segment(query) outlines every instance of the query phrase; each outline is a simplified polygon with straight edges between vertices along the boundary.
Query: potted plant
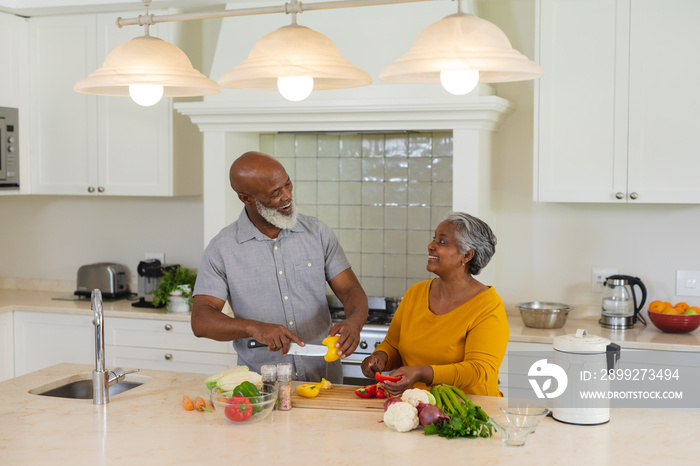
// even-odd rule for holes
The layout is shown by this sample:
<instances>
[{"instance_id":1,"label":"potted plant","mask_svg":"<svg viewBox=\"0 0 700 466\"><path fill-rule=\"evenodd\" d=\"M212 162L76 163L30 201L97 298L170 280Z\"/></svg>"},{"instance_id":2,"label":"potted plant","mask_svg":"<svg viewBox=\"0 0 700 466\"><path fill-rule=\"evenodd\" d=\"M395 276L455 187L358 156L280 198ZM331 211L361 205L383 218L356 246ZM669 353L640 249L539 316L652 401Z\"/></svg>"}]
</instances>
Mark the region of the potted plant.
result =
<instances>
[{"instance_id":1,"label":"potted plant","mask_svg":"<svg viewBox=\"0 0 700 466\"><path fill-rule=\"evenodd\" d=\"M193 299L192 294L197 276L197 269L189 269L178 265L178 266L164 270L162 279L153 292L153 305L158 306L167 305L167 310L171 312L189 312Z\"/></svg>"}]
</instances>

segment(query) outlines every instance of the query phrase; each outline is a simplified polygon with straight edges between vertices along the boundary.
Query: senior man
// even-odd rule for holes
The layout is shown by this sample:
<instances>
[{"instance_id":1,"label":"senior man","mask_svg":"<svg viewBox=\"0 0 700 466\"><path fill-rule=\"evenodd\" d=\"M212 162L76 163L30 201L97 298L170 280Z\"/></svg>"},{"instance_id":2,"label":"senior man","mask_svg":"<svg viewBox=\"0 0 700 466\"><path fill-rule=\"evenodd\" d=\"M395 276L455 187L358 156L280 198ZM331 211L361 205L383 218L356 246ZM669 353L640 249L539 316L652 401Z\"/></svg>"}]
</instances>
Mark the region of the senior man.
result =
<instances>
[{"instance_id":1,"label":"senior man","mask_svg":"<svg viewBox=\"0 0 700 466\"><path fill-rule=\"evenodd\" d=\"M293 185L282 164L272 157L258 152L246 152L233 162L229 174L231 186L245 206L237 220L223 229L208 245L202 258L194 291L191 325L194 335L221 341L232 341L240 362L258 373L261 365L292 361L295 380L320 381L323 377L335 383L342 383L342 370L340 362L326 363L322 357L287 356L290 341L299 344L319 344L326 336L340 335L336 345L341 359L349 355L358 347L360 331L368 316L367 297L352 269L333 231L320 220L297 212L292 197ZM326 298L326 281L344 306L347 319L332 325ZM269 351L247 348L250 338L267 345ZM227 299L235 317L221 313Z\"/></svg>"}]
</instances>

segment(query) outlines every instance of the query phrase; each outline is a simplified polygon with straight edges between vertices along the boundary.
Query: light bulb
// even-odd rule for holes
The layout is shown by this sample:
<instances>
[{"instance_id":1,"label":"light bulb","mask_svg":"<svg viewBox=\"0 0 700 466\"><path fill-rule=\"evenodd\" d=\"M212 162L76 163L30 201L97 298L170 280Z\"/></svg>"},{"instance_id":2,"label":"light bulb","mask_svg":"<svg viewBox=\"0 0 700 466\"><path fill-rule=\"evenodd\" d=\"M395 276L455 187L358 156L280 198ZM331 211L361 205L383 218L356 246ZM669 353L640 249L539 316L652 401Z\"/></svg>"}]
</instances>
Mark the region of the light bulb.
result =
<instances>
[{"instance_id":1,"label":"light bulb","mask_svg":"<svg viewBox=\"0 0 700 466\"><path fill-rule=\"evenodd\" d=\"M129 87L129 94L133 101L139 105L144 106L152 106L159 102L163 96L164 90L163 85L153 84L131 84Z\"/></svg>"},{"instance_id":2,"label":"light bulb","mask_svg":"<svg viewBox=\"0 0 700 466\"><path fill-rule=\"evenodd\" d=\"M464 95L472 91L478 83L479 79L479 74L478 70L444 70L440 72L440 77L441 83L445 90L454 95Z\"/></svg>"},{"instance_id":3,"label":"light bulb","mask_svg":"<svg viewBox=\"0 0 700 466\"><path fill-rule=\"evenodd\" d=\"M313 90L314 82L312 77L278 77L277 86L280 93L285 99L296 102L301 101L307 98Z\"/></svg>"}]
</instances>

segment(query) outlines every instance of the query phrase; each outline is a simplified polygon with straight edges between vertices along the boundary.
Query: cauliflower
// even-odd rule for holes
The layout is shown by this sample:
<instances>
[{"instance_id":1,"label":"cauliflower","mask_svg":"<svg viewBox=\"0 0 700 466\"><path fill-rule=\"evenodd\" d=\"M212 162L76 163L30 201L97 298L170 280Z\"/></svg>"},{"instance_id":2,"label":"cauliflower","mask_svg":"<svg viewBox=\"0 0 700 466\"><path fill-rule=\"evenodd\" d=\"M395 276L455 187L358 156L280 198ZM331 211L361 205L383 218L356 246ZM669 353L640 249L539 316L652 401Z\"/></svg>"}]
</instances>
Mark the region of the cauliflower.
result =
<instances>
[{"instance_id":1,"label":"cauliflower","mask_svg":"<svg viewBox=\"0 0 700 466\"><path fill-rule=\"evenodd\" d=\"M425 390L416 388L405 390L401 396L402 401L410 404L416 408L420 402L427 404L435 404L434 397L431 403L431 397L429 392Z\"/></svg>"},{"instance_id":2,"label":"cauliflower","mask_svg":"<svg viewBox=\"0 0 700 466\"><path fill-rule=\"evenodd\" d=\"M412 405L405 402L397 402L390 405L384 414L383 420L387 426L399 432L408 432L419 426L419 419L417 409Z\"/></svg>"}]
</instances>

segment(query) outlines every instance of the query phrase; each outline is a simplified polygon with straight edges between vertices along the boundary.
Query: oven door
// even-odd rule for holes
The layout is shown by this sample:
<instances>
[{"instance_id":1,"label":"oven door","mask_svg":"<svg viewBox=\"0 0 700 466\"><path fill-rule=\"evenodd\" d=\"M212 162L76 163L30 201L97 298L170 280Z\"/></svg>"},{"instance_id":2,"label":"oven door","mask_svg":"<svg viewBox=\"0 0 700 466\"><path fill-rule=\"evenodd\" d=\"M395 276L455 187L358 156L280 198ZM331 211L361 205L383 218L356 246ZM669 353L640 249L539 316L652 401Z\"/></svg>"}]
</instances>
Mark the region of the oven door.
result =
<instances>
[{"instance_id":1,"label":"oven door","mask_svg":"<svg viewBox=\"0 0 700 466\"><path fill-rule=\"evenodd\" d=\"M353 354L344 359L341 360L343 371L343 384L348 385L354 385L365 386L376 382L375 380L366 378L361 371L361 364L365 357L369 356L369 354L365 354L353 353Z\"/></svg>"}]
</instances>

